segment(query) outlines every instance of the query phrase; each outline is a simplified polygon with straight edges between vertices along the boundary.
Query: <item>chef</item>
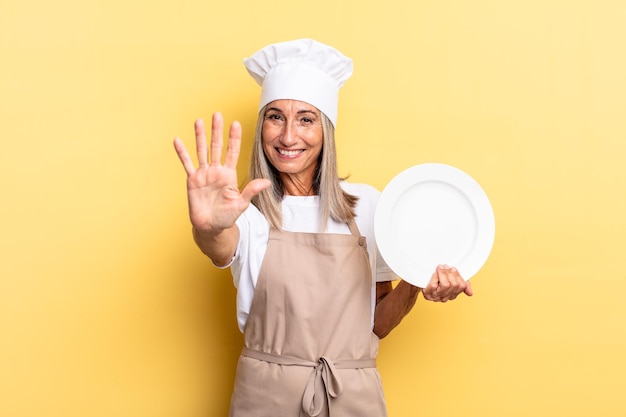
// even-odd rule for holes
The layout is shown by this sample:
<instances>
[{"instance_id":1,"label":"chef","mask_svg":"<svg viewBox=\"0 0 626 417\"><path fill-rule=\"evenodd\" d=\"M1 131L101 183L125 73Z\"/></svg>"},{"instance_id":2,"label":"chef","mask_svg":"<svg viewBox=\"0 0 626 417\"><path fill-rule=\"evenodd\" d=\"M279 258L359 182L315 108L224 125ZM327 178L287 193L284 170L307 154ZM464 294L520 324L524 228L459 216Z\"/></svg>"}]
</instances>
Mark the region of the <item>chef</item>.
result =
<instances>
[{"instance_id":1,"label":"chef","mask_svg":"<svg viewBox=\"0 0 626 417\"><path fill-rule=\"evenodd\" d=\"M194 241L218 268L230 267L237 287L237 321L244 335L244 347L239 359L229 415L233 417L387 416L386 405L376 360L380 339L387 335L413 307L420 291L427 300L442 302L455 299L461 293L472 295L472 289L455 268L444 265L437 266L426 288L418 288L397 278L379 256L373 234L374 212L380 192L368 185L350 183L338 175L335 141L339 89L352 74L353 61L334 48L308 38L268 45L243 61L247 71L262 88L248 181L241 189L236 172L242 135L240 123L234 122L229 128L226 154L222 162L224 122L220 113L213 114L209 152L203 121L197 120L195 126L198 167L179 138L174 145L186 172L189 210ZM372 115L363 115L363 123L370 122Z\"/></svg>"}]
</instances>

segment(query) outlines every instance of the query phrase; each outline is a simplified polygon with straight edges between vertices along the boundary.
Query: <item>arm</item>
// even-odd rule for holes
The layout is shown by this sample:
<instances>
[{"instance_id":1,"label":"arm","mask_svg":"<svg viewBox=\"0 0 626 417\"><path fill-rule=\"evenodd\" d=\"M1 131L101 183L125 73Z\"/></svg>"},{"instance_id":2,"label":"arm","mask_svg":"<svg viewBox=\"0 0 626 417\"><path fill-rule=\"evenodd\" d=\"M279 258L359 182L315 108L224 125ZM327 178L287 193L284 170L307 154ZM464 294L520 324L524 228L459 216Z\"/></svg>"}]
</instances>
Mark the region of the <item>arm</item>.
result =
<instances>
[{"instance_id":1,"label":"arm","mask_svg":"<svg viewBox=\"0 0 626 417\"><path fill-rule=\"evenodd\" d=\"M376 303L374 321L374 333L381 339L388 335L412 309L416 301L420 291L422 291L425 299L438 302L445 302L456 299L459 294L464 293L469 296L473 295L471 285L463 279L457 269L443 265L439 265L433 274L427 286L423 289L412 285L403 280L393 289L391 282L378 282L376 288Z\"/></svg>"},{"instance_id":2,"label":"arm","mask_svg":"<svg viewBox=\"0 0 626 417\"><path fill-rule=\"evenodd\" d=\"M196 244L202 252L212 260L217 267L228 265L235 254L239 238L239 230L236 225L232 227L216 233L207 232L194 227L192 229L192 234Z\"/></svg>"},{"instance_id":3,"label":"arm","mask_svg":"<svg viewBox=\"0 0 626 417\"><path fill-rule=\"evenodd\" d=\"M394 289L390 281L376 283L376 303L374 321L374 333L381 339L388 335L412 309L419 295L420 289L404 281L402 279Z\"/></svg>"},{"instance_id":4,"label":"arm","mask_svg":"<svg viewBox=\"0 0 626 417\"><path fill-rule=\"evenodd\" d=\"M187 174L187 189L189 212L195 242L203 253L210 257L216 265L226 265L235 253L239 238L239 231L235 223L237 219L246 209L254 196L270 185L270 181L265 179L254 180L247 184L240 193L238 187L236 167L240 151L241 137L241 125L236 121L230 127L228 144L224 164L221 163L223 143L223 120L221 114L215 113L212 122L210 162L207 147L204 124L201 120L196 121L195 128L198 168L196 169L188 152L180 139L176 137L174 144L178 156Z\"/></svg>"}]
</instances>

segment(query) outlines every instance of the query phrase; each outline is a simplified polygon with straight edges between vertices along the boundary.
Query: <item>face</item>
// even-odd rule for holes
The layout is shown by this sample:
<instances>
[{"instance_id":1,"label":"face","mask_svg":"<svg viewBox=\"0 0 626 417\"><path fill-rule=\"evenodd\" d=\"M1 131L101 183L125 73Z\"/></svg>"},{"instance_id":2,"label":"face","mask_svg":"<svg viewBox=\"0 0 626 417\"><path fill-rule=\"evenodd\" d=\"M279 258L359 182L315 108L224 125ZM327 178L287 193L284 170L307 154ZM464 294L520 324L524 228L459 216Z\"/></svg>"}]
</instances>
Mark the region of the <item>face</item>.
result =
<instances>
[{"instance_id":1,"label":"face","mask_svg":"<svg viewBox=\"0 0 626 417\"><path fill-rule=\"evenodd\" d=\"M276 100L267 105L262 127L262 140L264 151L271 164L280 172L281 176L296 180L303 185L312 186L313 179L318 162L318 158L322 150L323 140L323 131L320 111L315 107L304 102L293 100Z\"/></svg>"}]
</instances>

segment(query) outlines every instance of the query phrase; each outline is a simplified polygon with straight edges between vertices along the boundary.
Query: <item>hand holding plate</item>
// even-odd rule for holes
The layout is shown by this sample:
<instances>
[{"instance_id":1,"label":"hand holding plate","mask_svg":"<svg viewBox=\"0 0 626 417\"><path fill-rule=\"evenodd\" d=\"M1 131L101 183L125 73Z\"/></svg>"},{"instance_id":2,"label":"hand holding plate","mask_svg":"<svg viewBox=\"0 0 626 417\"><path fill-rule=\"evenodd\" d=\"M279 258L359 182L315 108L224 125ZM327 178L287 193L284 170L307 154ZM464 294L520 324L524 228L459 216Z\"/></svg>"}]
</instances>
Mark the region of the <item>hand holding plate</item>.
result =
<instances>
[{"instance_id":1,"label":"hand holding plate","mask_svg":"<svg viewBox=\"0 0 626 417\"><path fill-rule=\"evenodd\" d=\"M445 164L429 163L414 166L403 171L392 179L382 192L376 208L374 223L376 241L381 256L394 273L413 285L422 288L426 288L431 280L433 268L444 261L454 265L463 272L463 278L467 281L479 271L490 254L495 236L495 222L493 210L486 194L475 180L460 169ZM456 275L442 272L441 285L458 281ZM425 293L435 298L434 290L440 283L436 278Z\"/></svg>"},{"instance_id":2,"label":"hand holding plate","mask_svg":"<svg viewBox=\"0 0 626 417\"><path fill-rule=\"evenodd\" d=\"M464 292L468 296L474 295L469 281L465 281L456 268L445 265L439 265L433 274L428 284L422 291L425 299L437 302L445 302L456 299L457 296Z\"/></svg>"}]
</instances>

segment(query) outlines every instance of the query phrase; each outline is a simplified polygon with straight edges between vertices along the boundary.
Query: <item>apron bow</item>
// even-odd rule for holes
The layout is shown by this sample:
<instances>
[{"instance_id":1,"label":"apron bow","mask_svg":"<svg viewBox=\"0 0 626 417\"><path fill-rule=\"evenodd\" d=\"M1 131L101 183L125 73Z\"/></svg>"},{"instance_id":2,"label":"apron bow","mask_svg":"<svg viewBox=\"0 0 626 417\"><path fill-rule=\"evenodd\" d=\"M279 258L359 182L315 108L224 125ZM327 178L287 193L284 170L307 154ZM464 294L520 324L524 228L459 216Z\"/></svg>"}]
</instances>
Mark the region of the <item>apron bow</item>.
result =
<instances>
[{"instance_id":1,"label":"apron bow","mask_svg":"<svg viewBox=\"0 0 626 417\"><path fill-rule=\"evenodd\" d=\"M245 346L241 355L270 363L286 366L301 366L314 368L308 378L302 399L302 410L305 416L315 417L321 414L325 404L327 404L330 412L330 399L338 397L343 392L343 384L336 369L351 369L376 368L376 362L375 358L354 359L348 360L341 360L334 362L323 356L319 358L318 362L309 361L304 359L256 350Z\"/></svg>"},{"instance_id":2,"label":"apron bow","mask_svg":"<svg viewBox=\"0 0 626 417\"><path fill-rule=\"evenodd\" d=\"M307 382L302 401L302 407L309 417L317 417L321 412L325 403L330 406L330 397L335 398L341 394L343 389L343 385L334 363L325 357L321 357L311 373Z\"/></svg>"}]
</instances>

